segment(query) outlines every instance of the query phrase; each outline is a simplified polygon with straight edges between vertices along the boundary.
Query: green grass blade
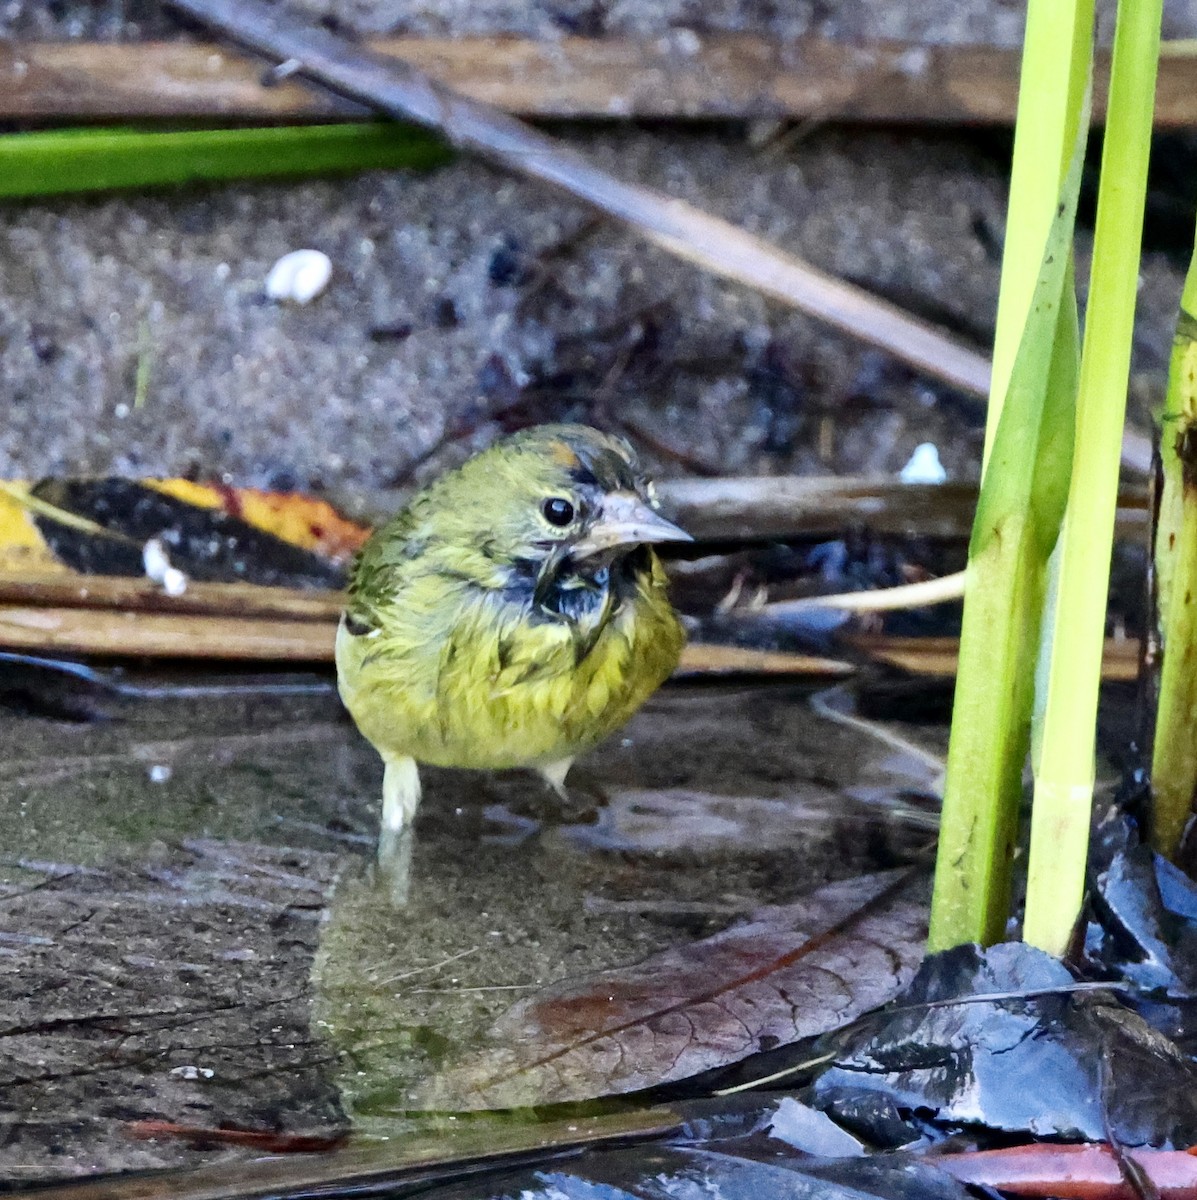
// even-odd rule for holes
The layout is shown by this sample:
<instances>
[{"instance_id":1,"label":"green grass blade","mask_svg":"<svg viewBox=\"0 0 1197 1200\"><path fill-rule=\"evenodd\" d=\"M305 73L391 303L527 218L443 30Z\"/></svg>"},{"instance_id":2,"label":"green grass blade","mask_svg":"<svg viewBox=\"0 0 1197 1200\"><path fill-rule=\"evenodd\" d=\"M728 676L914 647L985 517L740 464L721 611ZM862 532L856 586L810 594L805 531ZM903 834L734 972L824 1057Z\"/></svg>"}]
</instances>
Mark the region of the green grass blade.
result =
<instances>
[{"instance_id":1,"label":"green grass blade","mask_svg":"<svg viewBox=\"0 0 1197 1200\"><path fill-rule=\"evenodd\" d=\"M183 184L197 181L322 175L376 168L431 168L447 161L451 153L445 144L423 129L391 122L212 130L150 131L123 129L92 129L0 135L0 197L23 197Z\"/></svg>"}]
</instances>

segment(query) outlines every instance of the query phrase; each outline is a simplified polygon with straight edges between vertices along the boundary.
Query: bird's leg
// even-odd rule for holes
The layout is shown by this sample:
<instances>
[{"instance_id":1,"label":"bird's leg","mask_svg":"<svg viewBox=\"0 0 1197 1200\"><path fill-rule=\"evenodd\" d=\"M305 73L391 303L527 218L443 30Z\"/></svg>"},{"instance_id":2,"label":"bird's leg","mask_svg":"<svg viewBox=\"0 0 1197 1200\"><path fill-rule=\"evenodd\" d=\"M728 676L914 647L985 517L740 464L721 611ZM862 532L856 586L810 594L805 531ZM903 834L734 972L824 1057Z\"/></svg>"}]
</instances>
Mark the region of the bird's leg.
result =
<instances>
[{"instance_id":1,"label":"bird's leg","mask_svg":"<svg viewBox=\"0 0 1197 1200\"><path fill-rule=\"evenodd\" d=\"M565 784L566 777L573 763L574 759L571 757L540 765L536 770L562 800L568 800L568 791Z\"/></svg>"},{"instance_id":2,"label":"bird's leg","mask_svg":"<svg viewBox=\"0 0 1197 1200\"><path fill-rule=\"evenodd\" d=\"M410 827L421 798L421 787L417 764L413 758L407 756L385 757L383 789L382 828L394 831Z\"/></svg>"},{"instance_id":3,"label":"bird's leg","mask_svg":"<svg viewBox=\"0 0 1197 1200\"><path fill-rule=\"evenodd\" d=\"M379 878L388 890L391 900L396 906L405 905L409 897L413 846L413 821L421 796L421 789L417 765L414 759L403 756L384 759L383 803L378 849Z\"/></svg>"}]
</instances>

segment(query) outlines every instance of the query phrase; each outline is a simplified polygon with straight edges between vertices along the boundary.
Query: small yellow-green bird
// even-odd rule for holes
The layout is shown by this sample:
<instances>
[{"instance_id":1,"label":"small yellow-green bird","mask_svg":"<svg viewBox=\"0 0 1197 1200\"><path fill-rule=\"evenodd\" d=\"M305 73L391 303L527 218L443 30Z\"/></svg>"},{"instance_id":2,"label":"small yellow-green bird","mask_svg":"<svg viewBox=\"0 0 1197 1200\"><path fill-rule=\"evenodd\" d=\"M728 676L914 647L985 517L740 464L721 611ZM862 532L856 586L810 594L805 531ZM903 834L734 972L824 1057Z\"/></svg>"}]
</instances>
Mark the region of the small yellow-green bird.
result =
<instances>
[{"instance_id":1,"label":"small yellow-green bird","mask_svg":"<svg viewBox=\"0 0 1197 1200\"><path fill-rule=\"evenodd\" d=\"M626 441L581 425L542 425L503 439L430 484L367 541L354 565L335 647L340 695L358 727L384 759L383 840L409 827L421 795L417 763L473 769L535 768L560 792L572 761L623 725L676 667L685 636L667 596L665 575L649 544L693 539L654 510L651 488Z\"/></svg>"}]
</instances>

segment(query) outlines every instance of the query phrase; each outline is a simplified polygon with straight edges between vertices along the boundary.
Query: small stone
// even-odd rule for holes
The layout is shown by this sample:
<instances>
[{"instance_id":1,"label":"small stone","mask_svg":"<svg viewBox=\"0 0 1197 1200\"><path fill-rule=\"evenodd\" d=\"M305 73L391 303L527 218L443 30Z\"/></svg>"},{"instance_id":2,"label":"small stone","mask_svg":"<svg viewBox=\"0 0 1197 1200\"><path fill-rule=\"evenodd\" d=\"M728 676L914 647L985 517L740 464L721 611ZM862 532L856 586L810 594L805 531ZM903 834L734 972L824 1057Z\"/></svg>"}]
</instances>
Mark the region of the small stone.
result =
<instances>
[{"instance_id":1,"label":"small stone","mask_svg":"<svg viewBox=\"0 0 1197 1200\"><path fill-rule=\"evenodd\" d=\"M153 582L159 584L168 596L176 597L185 593L188 585L188 578L186 574L172 565L163 540L158 537L147 539L143 547L143 568L146 575Z\"/></svg>"},{"instance_id":2,"label":"small stone","mask_svg":"<svg viewBox=\"0 0 1197 1200\"><path fill-rule=\"evenodd\" d=\"M192 1064L187 1064L174 1068L170 1071L171 1075L188 1081L207 1080L214 1078L214 1072L212 1068L203 1067Z\"/></svg>"},{"instance_id":3,"label":"small stone","mask_svg":"<svg viewBox=\"0 0 1197 1200\"><path fill-rule=\"evenodd\" d=\"M899 473L900 482L911 484L942 484L947 478L947 473L940 461L937 447L932 443L927 442L917 446L906 464Z\"/></svg>"},{"instance_id":4,"label":"small stone","mask_svg":"<svg viewBox=\"0 0 1197 1200\"><path fill-rule=\"evenodd\" d=\"M289 253L281 257L270 270L265 282L265 294L272 300L303 305L308 303L322 293L330 281L333 269L331 259L321 251L309 249L301 249Z\"/></svg>"},{"instance_id":5,"label":"small stone","mask_svg":"<svg viewBox=\"0 0 1197 1200\"><path fill-rule=\"evenodd\" d=\"M183 595L187 589L188 579L184 572L172 566L165 571L161 583L163 590L168 596L175 597Z\"/></svg>"}]
</instances>

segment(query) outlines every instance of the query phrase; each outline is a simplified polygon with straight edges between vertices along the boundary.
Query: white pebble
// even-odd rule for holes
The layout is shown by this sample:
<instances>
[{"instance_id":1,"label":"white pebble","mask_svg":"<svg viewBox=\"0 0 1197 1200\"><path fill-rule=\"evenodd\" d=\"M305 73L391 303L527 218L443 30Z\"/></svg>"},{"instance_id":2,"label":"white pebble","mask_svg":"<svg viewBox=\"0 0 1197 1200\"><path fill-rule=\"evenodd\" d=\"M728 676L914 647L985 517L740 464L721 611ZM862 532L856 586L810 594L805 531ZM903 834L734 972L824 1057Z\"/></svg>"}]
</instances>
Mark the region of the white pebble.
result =
<instances>
[{"instance_id":1,"label":"white pebble","mask_svg":"<svg viewBox=\"0 0 1197 1200\"><path fill-rule=\"evenodd\" d=\"M155 537L147 540L143 547L143 568L147 577L155 582L160 583L165 572L170 566L170 561L161 538Z\"/></svg>"},{"instance_id":2,"label":"white pebble","mask_svg":"<svg viewBox=\"0 0 1197 1200\"><path fill-rule=\"evenodd\" d=\"M298 304L306 304L322 293L330 281L333 267L330 258L319 250L303 249L291 252L281 257L270 270L265 282L266 295L273 300Z\"/></svg>"},{"instance_id":3,"label":"white pebble","mask_svg":"<svg viewBox=\"0 0 1197 1200\"><path fill-rule=\"evenodd\" d=\"M182 595L187 589L188 579L184 572L172 566L165 545L160 537L148 539L143 548L143 568L146 575L153 582L159 584L167 595L174 597Z\"/></svg>"},{"instance_id":4,"label":"white pebble","mask_svg":"<svg viewBox=\"0 0 1197 1200\"><path fill-rule=\"evenodd\" d=\"M169 596L175 597L183 595L187 589L188 578L183 571L170 566L164 573L161 584L165 593Z\"/></svg>"},{"instance_id":5,"label":"white pebble","mask_svg":"<svg viewBox=\"0 0 1197 1200\"><path fill-rule=\"evenodd\" d=\"M900 482L912 484L939 484L945 482L947 474L940 461L937 446L928 442L917 445L910 459L899 474Z\"/></svg>"},{"instance_id":6,"label":"white pebble","mask_svg":"<svg viewBox=\"0 0 1197 1200\"><path fill-rule=\"evenodd\" d=\"M157 784L165 783L171 778L172 770L170 766L165 764L155 764L150 767L148 774L150 781Z\"/></svg>"},{"instance_id":7,"label":"white pebble","mask_svg":"<svg viewBox=\"0 0 1197 1200\"><path fill-rule=\"evenodd\" d=\"M185 1080L192 1081L203 1079L207 1080L214 1077L214 1069L188 1064L171 1069L170 1074Z\"/></svg>"}]
</instances>

